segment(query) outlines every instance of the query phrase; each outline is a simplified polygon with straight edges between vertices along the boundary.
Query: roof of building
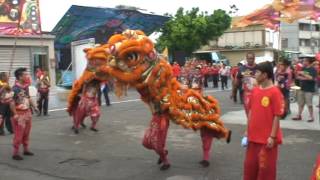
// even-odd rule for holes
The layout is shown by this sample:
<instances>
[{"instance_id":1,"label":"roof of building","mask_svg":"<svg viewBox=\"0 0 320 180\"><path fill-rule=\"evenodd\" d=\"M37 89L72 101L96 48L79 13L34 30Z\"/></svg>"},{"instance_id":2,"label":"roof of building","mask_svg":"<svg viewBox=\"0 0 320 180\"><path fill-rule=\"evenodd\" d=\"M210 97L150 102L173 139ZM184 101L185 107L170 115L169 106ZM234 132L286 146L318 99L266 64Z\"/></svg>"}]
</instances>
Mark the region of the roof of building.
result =
<instances>
[{"instance_id":1,"label":"roof of building","mask_svg":"<svg viewBox=\"0 0 320 180\"><path fill-rule=\"evenodd\" d=\"M126 29L137 29L142 30L148 35L163 26L165 22L169 20L169 17L163 16L144 13L136 10L128 9L107 8L95 7L90 7L72 5L52 31L53 34L56 35L56 39L55 44L57 48L61 48L69 45L73 41L90 38L95 38L97 43L101 43L105 42L110 36L116 32L121 32Z\"/></svg>"}]
</instances>

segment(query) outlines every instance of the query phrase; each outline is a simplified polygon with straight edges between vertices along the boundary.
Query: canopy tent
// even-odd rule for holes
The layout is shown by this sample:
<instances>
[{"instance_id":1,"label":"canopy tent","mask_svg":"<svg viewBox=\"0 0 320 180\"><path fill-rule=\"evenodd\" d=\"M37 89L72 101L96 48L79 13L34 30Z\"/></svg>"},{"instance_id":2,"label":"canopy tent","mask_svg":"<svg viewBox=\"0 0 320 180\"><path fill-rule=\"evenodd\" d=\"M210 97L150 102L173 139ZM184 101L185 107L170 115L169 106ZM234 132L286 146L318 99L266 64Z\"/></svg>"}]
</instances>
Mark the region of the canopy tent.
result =
<instances>
[{"instance_id":1,"label":"canopy tent","mask_svg":"<svg viewBox=\"0 0 320 180\"><path fill-rule=\"evenodd\" d=\"M56 48L60 49L65 47L69 45L72 41L80 40L90 38L95 38L97 43L105 42L114 32L121 32L126 29L138 29L143 30L146 34L150 34L159 28L163 26L165 22L169 20L169 17L150 14L142 13L136 10L109 8L91 7L77 6L73 5L66 13L53 30L52 33L56 35L56 39L55 44Z\"/></svg>"}]
</instances>

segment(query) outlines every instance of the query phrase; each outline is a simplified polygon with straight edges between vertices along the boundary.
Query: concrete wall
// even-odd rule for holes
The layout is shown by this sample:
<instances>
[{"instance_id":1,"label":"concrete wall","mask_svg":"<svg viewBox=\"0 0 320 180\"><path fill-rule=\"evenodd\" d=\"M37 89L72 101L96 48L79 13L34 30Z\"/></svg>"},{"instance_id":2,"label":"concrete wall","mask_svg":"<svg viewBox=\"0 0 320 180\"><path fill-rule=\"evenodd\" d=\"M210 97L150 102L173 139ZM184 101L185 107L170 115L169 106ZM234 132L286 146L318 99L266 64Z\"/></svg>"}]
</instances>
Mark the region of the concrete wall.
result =
<instances>
[{"instance_id":1,"label":"concrete wall","mask_svg":"<svg viewBox=\"0 0 320 180\"><path fill-rule=\"evenodd\" d=\"M310 54L317 53L320 49L320 32L318 31L312 30L314 31L306 30L300 30L299 27L299 23L312 24L312 25L319 24L318 22L307 20L298 20L300 21L291 24L285 23L281 23L281 38L284 39L288 39L288 47L284 48L281 50L299 51L304 54ZM314 44L311 46L300 46L300 39L312 39L318 41L318 44Z\"/></svg>"},{"instance_id":2,"label":"concrete wall","mask_svg":"<svg viewBox=\"0 0 320 180\"><path fill-rule=\"evenodd\" d=\"M237 51L221 51L221 55L222 54L228 58L226 59L229 59L231 65L234 66L238 64L241 61L245 59L247 53L250 52L254 52L256 55L256 57L271 56L272 58L273 54L273 51L269 50L241 50Z\"/></svg>"},{"instance_id":3,"label":"concrete wall","mask_svg":"<svg viewBox=\"0 0 320 180\"><path fill-rule=\"evenodd\" d=\"M299 31L299 27L297 22L291 24L285 23L281 23L281 39L288 39L288 47L286 48L282 48L282 50L299 51L299 37L298 33Z\"/></svg>"},{"instance_id":4,"label":"concrete wall","mask_svg":"<svg viewBox=\"0 0 320 180\"><path fill-rule=\"evenodd\" d=\"M51 85L55 87L56 81L55 67L53 67L51 62L50 61L55 61L54 41L54 36L52 36L48 35L50 36L45 36L39 37L41 36L33 37L20 37L16 39L15 37L8 37L0 36L0 49L2 45L3 46L14 46L16 41L16 46L25 47L43 47L47 49L48 54L47 55L48 59L47 60L49 61L48 64L49 73L51 80Z\"/></svg>"}]
</instances>

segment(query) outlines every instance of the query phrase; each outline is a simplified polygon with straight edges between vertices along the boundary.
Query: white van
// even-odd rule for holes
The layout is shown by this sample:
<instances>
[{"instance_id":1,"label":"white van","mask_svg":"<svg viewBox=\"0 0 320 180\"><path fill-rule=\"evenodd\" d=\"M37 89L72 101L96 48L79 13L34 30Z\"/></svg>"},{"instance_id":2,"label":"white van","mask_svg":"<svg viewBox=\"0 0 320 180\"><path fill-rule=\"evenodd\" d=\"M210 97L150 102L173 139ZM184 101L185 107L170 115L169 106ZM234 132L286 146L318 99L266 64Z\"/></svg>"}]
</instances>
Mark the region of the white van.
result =
<instances>
[{"instance_id":1,"label":"white van","mask_svg":"<svg viewBox=\"0 0 320 180\"><path fill-rule=\"evenodd\" d=\"M230 63L228 59L219 52L215 51L195 51L194 53L193 51L193 56L197 59L201 60L205 60L209 61L213 63L220 64L222 63L228 66L229 64L230 66Z\"/></svg>"}]
</instances>

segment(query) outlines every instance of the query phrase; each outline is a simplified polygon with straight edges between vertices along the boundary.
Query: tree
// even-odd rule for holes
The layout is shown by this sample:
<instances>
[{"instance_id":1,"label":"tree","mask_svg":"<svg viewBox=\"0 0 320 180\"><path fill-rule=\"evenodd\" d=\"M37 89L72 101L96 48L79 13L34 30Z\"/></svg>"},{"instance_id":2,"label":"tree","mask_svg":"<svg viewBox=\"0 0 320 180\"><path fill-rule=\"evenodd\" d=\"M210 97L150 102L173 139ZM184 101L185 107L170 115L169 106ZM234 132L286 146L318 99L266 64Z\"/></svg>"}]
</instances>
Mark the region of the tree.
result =
<instances>
[{"instance_id":1,"label":"tree","mask_svg":"<svg viewBox=\"0 0 320 180\"><path fill-rule=\"evenodd\" d=\"M157 45L157 48L162 49L166 47L172 52L175 51L182 51L189 55L194 51L198 49L203 45L207 44L209 40L216 39L222 35L224 31L230 27L231 17L224 11L219 9L214 11L213 14L208 14L208 12L199 12L199 8L194 8L190 11L184 12L184 8L179 8L176 13L174 17L172 15L170 20L166 22L164 26L159 31L163 33L159 38Z\"/></svg>"}]
</instances>

